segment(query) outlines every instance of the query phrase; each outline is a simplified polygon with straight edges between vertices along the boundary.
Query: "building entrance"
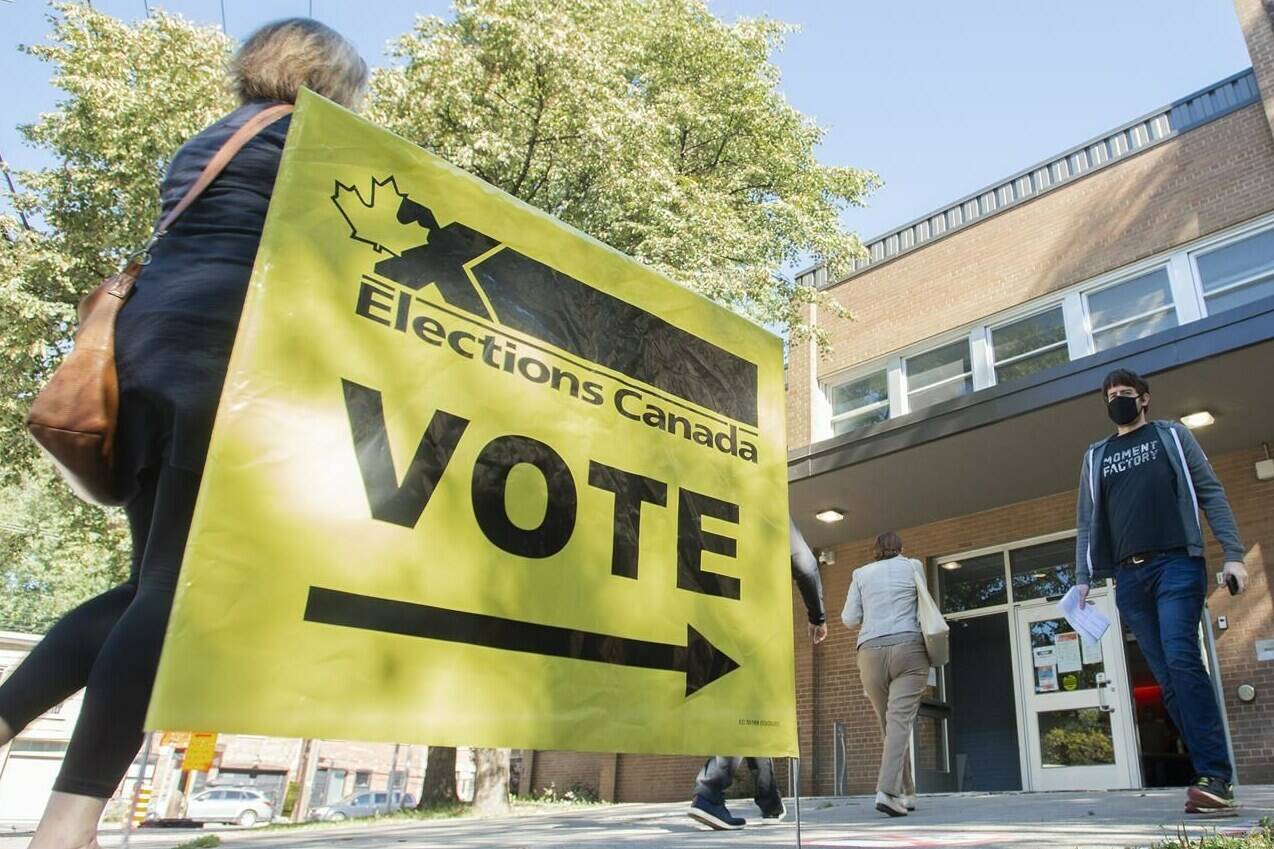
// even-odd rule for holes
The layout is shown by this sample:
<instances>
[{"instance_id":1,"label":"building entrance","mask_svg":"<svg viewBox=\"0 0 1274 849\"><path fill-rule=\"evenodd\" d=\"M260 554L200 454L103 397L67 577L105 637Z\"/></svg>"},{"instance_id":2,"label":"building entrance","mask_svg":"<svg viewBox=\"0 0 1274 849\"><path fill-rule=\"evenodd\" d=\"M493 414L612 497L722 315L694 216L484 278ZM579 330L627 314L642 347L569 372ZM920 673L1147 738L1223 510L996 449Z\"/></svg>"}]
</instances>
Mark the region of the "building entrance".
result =
<instances>
[{"instance_id":1,"label":"building entrance","mask_svg":"<svg viewBox=\"0 0 1274 849\"><path fill-rule=\"evenodd\" d=\"M1111 585L1095 586L1089 597L1114 623L1099 643L1086 645L1060 614L1056 604L1073 583L1074 535L1067 533L932 560L930 574L941 609L951 624L951 658L926 695L914 738L916 774L920 791L1085 790L1185 783L1188 760L1172 725L1164 714L1159 692L1134 641L1130 643L1117 615Z\"/></svg>"},{"instance_id":2,"label":"building entrance","mask_svg":"<svg viewBox=\"0 0 1274 849\"><path fill-rule=\"evenodd\" d=\"M1099 642L1090 642L1074 631L1050 599L1015 604L1018 679L1028 790L1118 789L1139 786L1134 736L1120 628L1111 626ZM1111 620L1115 620L1114 604L1105 587L1091 594L1094 605Z\"/></svg>"}]
</instances>

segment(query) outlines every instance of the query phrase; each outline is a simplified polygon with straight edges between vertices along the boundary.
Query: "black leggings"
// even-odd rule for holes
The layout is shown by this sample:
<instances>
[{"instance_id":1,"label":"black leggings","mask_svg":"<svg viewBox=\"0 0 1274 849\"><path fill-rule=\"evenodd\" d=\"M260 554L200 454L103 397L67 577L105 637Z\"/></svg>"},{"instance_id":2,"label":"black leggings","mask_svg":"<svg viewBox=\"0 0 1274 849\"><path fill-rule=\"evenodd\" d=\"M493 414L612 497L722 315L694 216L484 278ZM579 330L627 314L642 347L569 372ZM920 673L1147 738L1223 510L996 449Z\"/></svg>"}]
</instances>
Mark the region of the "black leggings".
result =
<instances>
[{"instance_id":1,"label":"black leggings","mask_svg":"<svg viewBox=\"0 0 1274 849\"><path fill-rule=\"evenodd\" d=\"M0 688L0 715L16 733L45 712L84 687L88 688L54 791L103 799L111 798L136 755L143 738L143 724L157 668L200 481L200 474L166 465L161 470L142 474L140 491L125 507L134 546L129 580L79 606L62 618Z\"/></svg>"}]
</instances>

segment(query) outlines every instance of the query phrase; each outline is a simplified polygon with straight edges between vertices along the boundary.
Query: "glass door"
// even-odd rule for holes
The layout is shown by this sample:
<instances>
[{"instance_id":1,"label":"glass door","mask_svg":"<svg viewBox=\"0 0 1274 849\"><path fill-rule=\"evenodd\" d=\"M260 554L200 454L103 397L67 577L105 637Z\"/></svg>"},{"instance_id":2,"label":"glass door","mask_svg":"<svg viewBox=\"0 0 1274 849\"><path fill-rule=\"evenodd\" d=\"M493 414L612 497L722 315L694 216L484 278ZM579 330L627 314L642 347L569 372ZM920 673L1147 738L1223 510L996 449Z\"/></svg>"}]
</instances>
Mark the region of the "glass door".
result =
<instances>
[{"instance_id":1,"label":"glass door","mask_svg":"<svg viewBox=\"0 0 1274 849\"><path fill-rule=\"evenodd\" d=\"M1095 587L1090 599L1114 623L1098 643L1089 643L1071 628L1052 600L1016 606L1018 665L1024 707L1026 754L1031 790L1091 790L1139 787L1139 773L1121 635L1109 590Z\"/></svg>"}]
</instances>

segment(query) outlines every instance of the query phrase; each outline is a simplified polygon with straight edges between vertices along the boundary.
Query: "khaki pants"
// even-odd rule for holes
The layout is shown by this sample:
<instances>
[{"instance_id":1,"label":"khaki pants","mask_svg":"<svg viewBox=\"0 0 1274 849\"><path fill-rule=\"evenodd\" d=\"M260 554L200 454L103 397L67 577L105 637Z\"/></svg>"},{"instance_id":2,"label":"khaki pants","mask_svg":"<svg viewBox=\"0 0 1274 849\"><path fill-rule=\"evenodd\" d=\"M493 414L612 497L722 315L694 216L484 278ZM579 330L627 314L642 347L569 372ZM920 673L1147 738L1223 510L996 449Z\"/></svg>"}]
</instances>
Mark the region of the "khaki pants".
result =
<instances>
[{"instance_id":1,"label":"khaki pants","mask_svg":"<svg viewBox=\"0 0 1274 849\"><path fill-rule=\"evenodd\" d=\"M927 685L929 662L923 641L878 648L861 647L856 654L864 690L880 720L884 737L884 748L876 791L895 796L915 794L915 788L910 766L909 747L912 727L918 711L922 694Z\"/></svg>"}]
</instances>

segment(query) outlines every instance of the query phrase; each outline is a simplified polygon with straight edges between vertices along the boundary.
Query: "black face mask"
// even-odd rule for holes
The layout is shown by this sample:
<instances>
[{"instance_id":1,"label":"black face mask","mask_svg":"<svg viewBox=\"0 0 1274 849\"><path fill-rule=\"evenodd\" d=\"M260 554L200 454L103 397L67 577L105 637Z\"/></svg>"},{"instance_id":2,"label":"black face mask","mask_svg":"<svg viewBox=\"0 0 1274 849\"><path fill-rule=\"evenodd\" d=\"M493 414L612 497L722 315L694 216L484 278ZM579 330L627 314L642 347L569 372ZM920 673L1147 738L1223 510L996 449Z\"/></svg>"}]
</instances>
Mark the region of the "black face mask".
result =
<instances>
[{"instance_id":1,"label":"black face mask","mask_svg":"<svg viewBox=\"0 0 1274 849\"><path fill-rule=\"evenodd\" d=\"M1116 425L1125 426L1135 421L1141 413L1137 397L1117 396L1108 402L1108 414L1110 418Z\"/></svg>"}]
</instances>

